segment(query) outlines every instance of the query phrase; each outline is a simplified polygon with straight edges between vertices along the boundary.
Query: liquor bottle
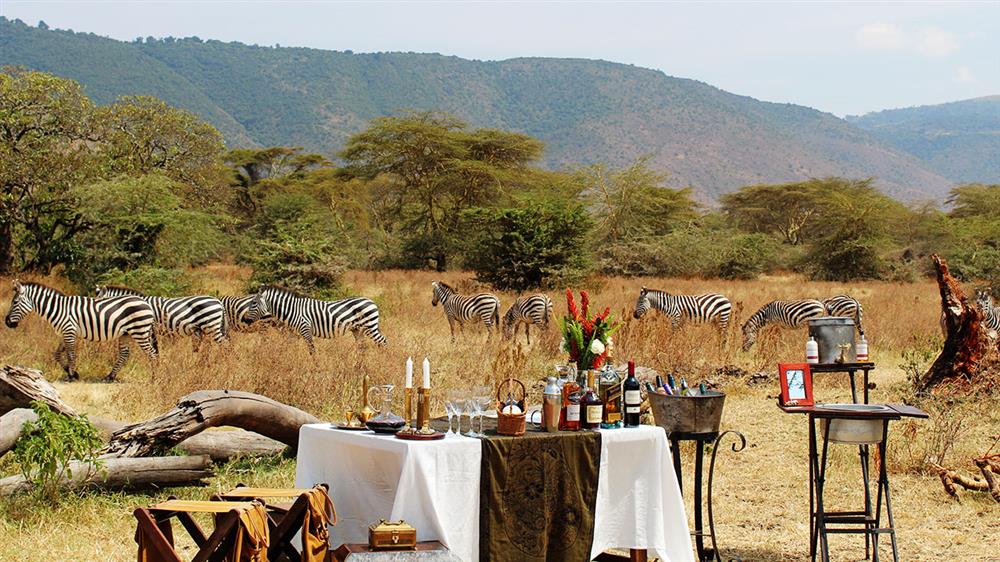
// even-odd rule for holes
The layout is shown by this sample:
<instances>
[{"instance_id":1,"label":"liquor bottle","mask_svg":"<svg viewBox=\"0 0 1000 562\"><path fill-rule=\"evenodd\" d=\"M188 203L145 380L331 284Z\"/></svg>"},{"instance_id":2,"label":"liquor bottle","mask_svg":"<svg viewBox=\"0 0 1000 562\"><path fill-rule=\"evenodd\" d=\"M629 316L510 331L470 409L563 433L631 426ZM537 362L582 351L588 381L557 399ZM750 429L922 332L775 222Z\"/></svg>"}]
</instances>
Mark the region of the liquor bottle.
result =
<instances>
[{"instance_id":1,"label":"liquor bottle","mask_svg":"<svg viewBox=\"0 0 1000 562\"><path fill-rule=\"evenodd\" d=\"M659 374L657 374L655 378L655 387L658 393L664 386L664 384L663 380Z\"/></svg>"},{"instance_id":2,"label":"liquor bottle","mask_svg":"<svg viewBox=\"0 0 1000 562\"><path fill-rule=\"evenodd\" d=\"M580 429L581 425L581 391L580 387L575 380L568 380L563 387L563 405L559 425L559 431L576 431Z\"/></svg>"},{"instance_id":3,"label":"liquor bottle","mask_svg":"<svg viewBox=\"0 0 1000 562\"><path fill-rule=\"evenodd\" d=\"M672 374L668 374L668 383L671 389L675 394L678 389L677 384Z\"/></svg>"},{"instance_id":4,"label":"liquor bottle","mask_svg":"<svg viewBox=\"0 0 1000 562\"><path fill-rule=\"evenodd\" d=\"M594 386L594 378L593 371L588 371L587 384L583 396L580 401L580 405L583 416L581 423L582 429L599 429L603 415L603 403Z\"/></svg>"},{"instance_id":5,"label":"liquor bottle","mask_svg":"<svg viewBox=\"0 0 1000 562\"><path fill-rule=\"evenodd\" d=\"M861 362L869 362L869 354L868 343L865 336L861 334L859 341L856 346L856 361L860 363Z\"/></svg>"},{"instance_id":6,"label":"liquor bottle","mask_svg":"<svg viewBox=\"0 0 1000 562\"><path fill-rule=\"evenodd\" d=\"M631 359L628 363L628 375L623 384L624 406L624 423L625 427L638 427L640 423L640 409L641 399L640 386L639 382L635 376L635 363Z\"/></svg>"},{"instance_id":7,"label":"liquor bottle","mask_svg":"<svg viewBox=\"0 0 1000 562\"><path fill-rule=\"evenodd\" d=\"M680 381L679 396L687 396L689 393L689 388L686 380L683 376Z\"/></svg>"},{"instance_id":8,"label":"liquor bottle","mask_svg":"<svg viewBox=\"0 0 1000 562\"><path fill-rule=\"evenodd\" d=\"M622 393L622 379L615 368L607 364L602 371L599 385L600 391L600 396L604 405L601 428L608 429L621 427L622 419L622 407L621 403Z\"/></svg>"}]
</instances>

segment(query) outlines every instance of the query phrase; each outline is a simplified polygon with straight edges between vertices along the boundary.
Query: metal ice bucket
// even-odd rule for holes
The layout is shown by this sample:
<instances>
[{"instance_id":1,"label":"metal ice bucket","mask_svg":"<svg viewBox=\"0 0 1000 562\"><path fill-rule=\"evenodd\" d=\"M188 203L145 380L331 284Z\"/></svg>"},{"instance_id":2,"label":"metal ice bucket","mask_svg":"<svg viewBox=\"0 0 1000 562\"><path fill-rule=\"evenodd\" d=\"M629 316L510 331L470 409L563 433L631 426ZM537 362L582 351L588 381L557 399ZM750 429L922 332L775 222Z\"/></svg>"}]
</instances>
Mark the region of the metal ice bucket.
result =
<instances>
[{"instance_id":1,"label":"metal ice bucket","mask_svg":"<svg viewBox=\"0 0 1000 562\"><path fill-rule=\"evenodd\" d=\"M655 394L648 394L650 405L656 425L663 428L669 436L673 433L715 433L719 431L725 398L725 394L717 391L708 391L704 394L695 396L682 396Z\"/></svg>"},{"instance_id":2,"label":"metal ice bucket","mask_svg":"<svg viewBox=\"0 0 1000 562\"><path fill-rule=\"evenodd\" d=\"M884 419L847 419L833 418L833 419L820 419L820 436L826 432L826 424L830 425L828 437L830 442L835 443L860 444L874 444L882 441ZM847 414L852 412L875 411L883 411L888 408L883 405L855 404L824 404L824 408L842 410Z\"/></svg>"},{"instance_id":3,"label":"metal ice bucket","mask_svg":"<svg viewBox=\"0 0 1000 562\"><path fill-rule=\"evenodd\" d=\"M840 317L821 317L809 320L809 336L813 337L818 343L820 364L831 364L838 363L841 355L841 346L845 345L849 346L845 352L845 362L851 363L856 362L855 335L855 323L852 318Z\"/></svg>"}]
</instances>

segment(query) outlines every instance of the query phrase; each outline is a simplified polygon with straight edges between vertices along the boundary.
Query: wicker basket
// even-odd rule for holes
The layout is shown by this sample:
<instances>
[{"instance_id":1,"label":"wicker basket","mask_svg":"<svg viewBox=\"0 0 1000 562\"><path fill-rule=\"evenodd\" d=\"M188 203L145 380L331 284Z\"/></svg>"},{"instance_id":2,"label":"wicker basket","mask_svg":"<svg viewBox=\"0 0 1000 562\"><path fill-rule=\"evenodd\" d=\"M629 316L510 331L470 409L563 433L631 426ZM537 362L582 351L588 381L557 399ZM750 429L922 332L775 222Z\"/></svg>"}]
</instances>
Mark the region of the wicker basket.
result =
<instances>
[{"instance_id":1,"label":"wicker basket","mask_svg":"<svg viewBox=\"0 0 1000 562\"><path fill-rule=\"evenodd\" d=\"M526 388L523 383L515 379L508 379L498 386L497 395L498 412L497 425L497 433L501 435L510 436L519 436L524 435L526 428L526 412L527 408L526 395ZM502 411L503 397L505 389L512 396L519 397L518 401L522 402L524 406L521 414L509 414Z\"/></svg>"}]
</instances>

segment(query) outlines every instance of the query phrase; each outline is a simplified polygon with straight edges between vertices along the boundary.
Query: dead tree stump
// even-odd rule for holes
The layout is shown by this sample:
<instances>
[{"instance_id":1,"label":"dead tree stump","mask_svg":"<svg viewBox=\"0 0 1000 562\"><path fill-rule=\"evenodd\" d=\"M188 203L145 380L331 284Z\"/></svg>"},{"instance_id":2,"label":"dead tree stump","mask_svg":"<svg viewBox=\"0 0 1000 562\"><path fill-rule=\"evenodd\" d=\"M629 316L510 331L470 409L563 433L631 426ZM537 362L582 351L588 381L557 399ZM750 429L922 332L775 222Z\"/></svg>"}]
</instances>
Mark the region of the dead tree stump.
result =
<instances>
[{"instance_id":1,"label":"dead tree stump","mask_svg":"<svg viewBox=\"0 0 1000 562\"><path fill-rule=\"evenodd\" d=\"M6 365L0 368L0 416L15 408L29 408L33 400L44 402L54 410L70 416L77 415L73 408L62 401L53 385L46 380L40 371L19 366Z\"/></svg>"},{"instance_id":2,"label":"dead tree stump","mask_svg":"<svg viewBox=\"0 0 1000 562\"><path fill-rule=\"evenodd\" d=\"M932 256L934 262L941 299L942 315L942 324L945 334L945 341L942 351L928 370L918 381L918 390L928 391L945 382L955 382L980 389L993 385L991 380L980 381L981 377L996 362L982 324L983 318L982 312L968 301L958 281L950 274L946 261L936 254Z\"/></svg>"}]
</instances>

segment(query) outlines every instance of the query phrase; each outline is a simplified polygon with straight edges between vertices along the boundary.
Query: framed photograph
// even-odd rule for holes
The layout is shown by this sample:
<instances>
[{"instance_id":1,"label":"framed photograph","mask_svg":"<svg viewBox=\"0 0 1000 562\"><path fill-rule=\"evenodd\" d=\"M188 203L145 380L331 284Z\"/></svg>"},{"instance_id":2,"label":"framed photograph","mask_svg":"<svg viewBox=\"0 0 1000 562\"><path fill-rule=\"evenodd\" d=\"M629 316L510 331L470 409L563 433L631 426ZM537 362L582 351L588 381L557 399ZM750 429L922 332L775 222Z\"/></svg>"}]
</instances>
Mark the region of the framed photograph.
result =
<instances>
[{"instance_id":1,"label":"framed photograph","mask_svg":"<svg viewBox=\"0 0 1000 562\"><path fill-rule=\"evenodd\" d=\"M781 386L781 404L787 406L809 406L814 404L813 395L813 388L809 363L784 364L779 364L779 378Z\"/></svg>"}]
</instances>

